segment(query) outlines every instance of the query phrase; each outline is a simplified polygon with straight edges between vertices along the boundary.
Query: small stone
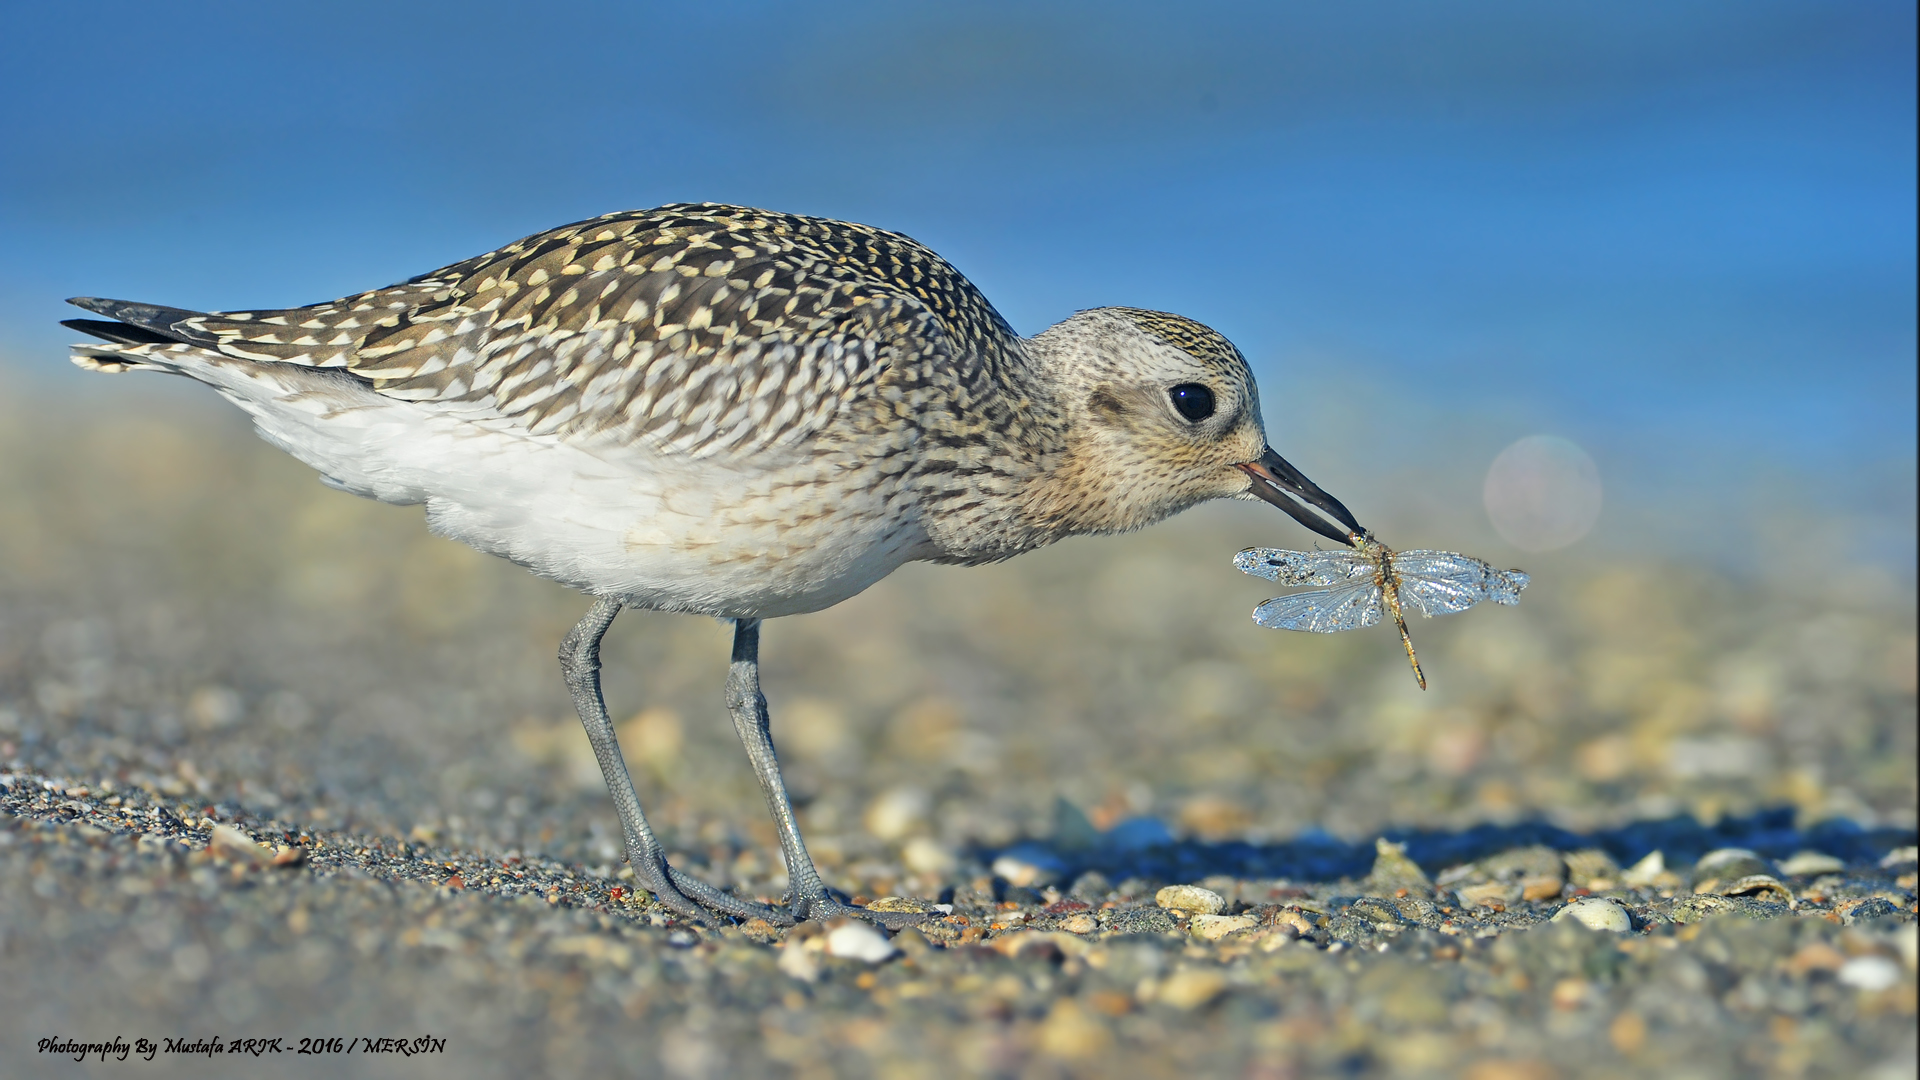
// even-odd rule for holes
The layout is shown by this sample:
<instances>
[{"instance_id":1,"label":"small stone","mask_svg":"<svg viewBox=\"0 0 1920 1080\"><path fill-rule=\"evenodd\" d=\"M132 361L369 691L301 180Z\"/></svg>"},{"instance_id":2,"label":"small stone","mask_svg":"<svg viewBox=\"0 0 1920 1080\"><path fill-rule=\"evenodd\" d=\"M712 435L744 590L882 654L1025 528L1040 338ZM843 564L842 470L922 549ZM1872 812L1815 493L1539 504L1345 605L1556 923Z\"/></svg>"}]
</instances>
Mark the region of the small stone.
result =
<instances>
[{"instance_id":1,"label":"small stone","mask_svg":"<svg viewBox=\"0 0 1920 1080\"><path fill-rule=\"evenodd\" d=\"M1567 853L1564 857L1568 880L1577 887L1593 889L1602 889L1610 887L1612 882L1620 878L1621 870L1609 853L1596 847Z\"/></svg>"},{"instance_id":2,"label":"small stone","mask_svg":"<svg viewBox=\"0 0 1920 1080\"><path fill-rule=\"evenodd\" d=\"M1876 955L1856 957L1847 961L1837 972L1836 979L1842 984L1867 992L1876 992L1888 989L1898 984L1901 978L1899 965L1888 958Z\"/></svg>"},{"instance_id":3,"label":"small stone","mask_svg":"<svg viewBox=\"0 0 1920 1080\"><path fill-rule=\"evenodd\" d=\"M1208 889L1193 885L1172 885L1160 889L1156 894L1156 905L1161 908L1201 915L1216 915L1225 908L1225 900L1221 895Z\"/></svg>"},{"instance_id":4,"label":"small stone","mask_svg":"<svg viewBox=\"0 0 1920 1080\"><path fill-rule=\"evenodd\" d=\"M1098 929L1098 920L1093 916L1086 913L1078 913L1063 919L1060 923L1061 929L1076 934L1088 934Z\"/></svg>"},{"instance_id":5,"label":"small stone","mask_svg":"<svg viewBox=\"0 0 1920 1080\"><path fill-rule=\"evenodd\" d=\"M1253 929L1258 923L1258 919L1251 915L1202 915L1194 915L1190 922L1189 930L1192 935L1209 941L1218 941L1230 934L1240 931Z\"/></svg>"},{"instance_id":6,"label":"small stone","mask_svg":"<svg viewBox=\"0 0 1920 1080\"><path fill-rule=\"evenodd\" d=\"M1354 901L1348 910L1351 915L1364 919L1376 925L1397 928L1406 925L1408 921L1396 905L1374 897L1363 897Z\"/></svg>"},{"instance_id":7,"label":"small stone","mask_svg":"<svg viewBox=\"0 0 1920 1080\"><path fill-rule=\"evenodd\" d=\"M781 950L777 965L780 971L792 978L804 982L811 983L818 980L821 968L818 955L803 942L790 940Z\"/></svg>"},{"instance_id":8,"label":"small stone","mask_svg":"<svg viewBox=\"0 0 1920 1080\"><path fill-rule=\"evenodd\" d=\"M830 930L825 934L826 950L830 956L852 959L872 964L881 962L896 954L897 950L880 931L864 923L849 921Z\"/></svg>"},{"instance_id":9,"label":"small stone","mask_svg":"<svg viewBox=\"0 0 1920 1080\"><path fill-rule=\"evenodd\" d=\"M1662 851L1656 849L1622 872L1620 880L1627 886L1635 888L1646 888L1655 886L1667 873L1667 869Z\"/></svg>"},{"instance_id":10,"label":"small stone","mask_svg":"<svg viewBox=\"0 0 1920 1080\"><path fill-rule=\"evenodd\" d=\"M217 855L254 863L267 863L272 857L272 853L257 843L247 833L231 825L219 824L212 827L209 848Z\"/></svg>"},{"instance_id":11,"label":"small stone","mask_svg":"<svg viewBox=\"0 0 1920 1080\"><path fill-rule=\"evenodd\" d=\"M899 930L892 939L892 944L897 951L910 958L924 956L934 948L928 937L919 930L911 926Z\"/></svg>"},{"instance_id":12,"label":"small stone","mask_svg":"<svg viewBox=\"0 0 1920 1080\"><path fill-rule=\"evenodd\" d=\"M920 836L912 839L902 849L902 861L910 871L919 874L941 877L951 874L958 866L958 859L950 849L929 837Z\"/></svg>"},{"instance_id":13,"label":"small stone","mask_svg":"<svg viewBox=\"0 0 1920 1080\"><path fill-rule=\"evenodd\" d=\"M1097 1056L1112 1044L1112 1034L1105 1023L1070 998L1057 1000L1038 1031L1038 1044L1041 1051L1049 1056L1066 1059L1081 1059Z\"/></svg>"},{"instance_id":14,"label":"small stone","mask_svg":"<svg viewBox=\"0 0 1920 1080\"><path fill-rule=\"evenodd\" d=\"M1846 964L1847 957L1825 942L1814 941L1800 948L1787 961L1786 968L1789 973L1802 977L1810 971L1836 971Z\"/></svg>"},{"instance_id":15,"label":"small stone","mask_svg":"<svg viewBox=\"0 0 1920 1080\"><path fill-rule=\"evenodd\" d=\"M865 905L867 910L885 913L927 913L933 911L935 906L932 902L916 898L897 896L885 896L871 901Z\"/></svg>"},{"instance_id":16,"label":"small stone","mask_svg":"<svg viewBox=\"0 0 1920 1080\"><path fill-rule=\"evenodd\" d=\"M1781 873L1790 876L1804 876L1808 877L1826 874L1840 873L1845 870L1845 863L1837 857L1816 851L1802 850L1780 863L1778 868Z\"/></svg>"},{"instance_id":17,"label":"small stone","mask_svg":"<svg viewBox=\"0 0 1920 1080\"><path fill-rule=\"evenodd\" d=\"M1623 1011L1613 1020L1608 1029L1608 1036L1616 1050L1625 1055L1633 1055L1645 1044L1648 1029L1645 1020L1638 1013L1631 1011Z\"/></svg>"},{"instance_id":18,"label":"small stone","mask_svg":"<svg viewBox=\"0 0 1920 1080\"><path fill-rule=\"evenodd\" d=\"M1842 901L1833 908L1841 917L1843 924L1851 926L1862 920L1868 920L1898 913L1899 908L1883 897L1867 897Z\"/></svg>"},{"instance_id":19,"label":"small stone","mask_svg":"<svg viewBox=\"0 0 1920 1080\"><path fill-rule=\"evenodd\" d=\"M1550 994L1551 1003L1555 1008L1563 1010L1574 1010L1586 1003L1592 992L1592 984L1585 979L1575 978L1565 978L1556 982Z\"/></svg>"},{"instance_id":20,"label":"small stone","mask_svg":"<svg viewBox=\"0 0 1920 1080\"><path fill-rule=\"evenodd\" d=\"M1764 874L1752 874L1723 885L1717 891L1724 896L1749 896L1762 900L1787 904L1790 908L1797 906L1795 896L1786 886L1770 875Z\"/></svg>"},{"instance_id":21,"label":"small stone","mask_svg":"<svg viewBox=\"0 0 1920 1080\"><path fill-rule=\"evenodd\" d=\"M1552 918L1553 922L1573 921L1591 930L1618 933L1628 933L1632 929L1630 916L1623 906L1607 898L1589 897L1576 900L1562 907Z\"/></svg>"},{"instance_id":22,"label":"small stone","mask_svg":"<svg viewBox=\"0 0 1920 1080\"><path fill-rule=\"evenodd\" d=\"M742 924L741 930L750 939L763 944L768 944L780 940L780 930L761 917L753 917Z\"/></svg>"},{"instance_id":23,"label":"small stone","mask_svg":"<svg viewBox=\"0 0 1920 1080\"><path fill-rule=\"evenodd\" d=\"M1670 916L1673 922L1683 924L1697 922L1712 915L1738 910L1739 905L1727 898L1710 894L1679 897L1674 901Z\"/></svg>"},{"instance_id":24,"label":"small stone","mask_svg":"<svg viewBox=\"0 0 1920 1080\"><path fill-rule=\"evenodd\" d=\"M1501 882L1490 882L1482 884L1458 887L1455 891L1460 903L1467 907L1503 907L1520 901L1522 889L1516 884Z\"/></svg>"},{"instance_id":25,"label":"small stone","mask_svg":"<svg viewBox=\"0 0 1920 1080\"><path fill-rule=\"evenodd\" d=\"M1281 909L1272 916L1273 924L1293 937L1305 937L1310 935L1317 925L1315 917L1299 910L1291 909Z\"/></svg>"},{"instance_id":26,"label":"small stone","mask_svg":"<svg viewBox=\"0 0 1920 1080\"><path fill-rule=\"evenodd\" d=\"M874 799L865 812L864 823L869 833L883 840L899 840L923 824L931 805L929 796L919 788L907 786L890 789Z\"/></svg>"},{"instance_id":27,"label":"small stone","mask_svg":"<svg viewBox=\"0 0 1920 1080\"><path fill-rule=\"evenodd\" d=\"M1522 899L1529 901L1543 901L1558 898L1565 889L1565 881L1558 877L1536 877L1524 879L1521 883Z\"/></svg>"},{"instance_id":28,"label":"small stone","mask_svg":"<svg viewBox=\"0 0 1920 1080\"><path fill-rule=\"evenodd\" d=\"M1698 860L1691 871L1689 882L1696 891L1717 891L1714 882L1726 882L1749 876L1769 873L1771 868L1756 852L1741 848L1723 848L1708 852Z\"/></svg>"},{"instance_id":29,"label":"small stone","mask_svg":"<svg viewBox=\"0 0 1920 1080\"><path fill-rule=\"evenodd\" d=\"M1224 994L1229 985L1226 976L1219 971L1200 969L1186 969L1174 973L1157 984L1152 999L1175 1009L1189 1011L1205 1006Z\"/></svg>"},{"instance_id":30,"label":"small stone","mask_svg":"<svg viewBox=\"0 0 1920 1080\"><path fill-rule=\"evenodd\" d=\"M1078 876L1072 883L1068 890L1068 895L1087 901L1098 901L1104 899L1114 888L1106 876L1097 871L1088 871Z\"/></svg>"},{"instance_id":31,"label":"small stone","mask_svg":"<svg viewBox=\"0 0 1920 1080\"><path fill-rule=\"evenodd\" d=\"M1367 881L1367 890L1378 895L1391 896L1402 890L1423 895L1431 894L1432 884L1424 871L1405 854L1405 845L1390 842L1383 838L1376 838L1376 859Z\"/></svg>"}]
</instances>

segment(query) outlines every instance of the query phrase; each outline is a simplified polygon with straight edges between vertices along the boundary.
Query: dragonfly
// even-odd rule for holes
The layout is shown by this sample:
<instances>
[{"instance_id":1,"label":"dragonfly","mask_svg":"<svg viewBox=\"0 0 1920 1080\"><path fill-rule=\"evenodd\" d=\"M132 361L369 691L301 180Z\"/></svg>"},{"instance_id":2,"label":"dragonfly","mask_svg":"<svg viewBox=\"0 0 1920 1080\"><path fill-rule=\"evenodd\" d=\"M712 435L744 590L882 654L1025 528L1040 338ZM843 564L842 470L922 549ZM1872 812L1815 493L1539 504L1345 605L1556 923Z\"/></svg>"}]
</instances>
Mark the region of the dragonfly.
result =
<instances>
[{"instance_id":1,"label":"dragonfly","mask_svg":"<svg viewBox=\"0 0 1920 1080\"><path fill-rule=\"evenodd\" d=\"M1289 586L1320 587L1268 600L1253 611L1254 622L1266 627L1318 633L1331 633L1373 627L1389 612L1396 624L1419 687L1428 688L1403 615L1408 607L1426 617L1459 613L1483 601L1509 606L1517 604L1531 577L1520 570L1500 570L1483 561L1459 553L1434 550L1393 551L1364 532L1351 536L1349 549L1302 551L1250 547L1235 556L1235 566L1244 572Z\"/></svg>"}]
</instances>

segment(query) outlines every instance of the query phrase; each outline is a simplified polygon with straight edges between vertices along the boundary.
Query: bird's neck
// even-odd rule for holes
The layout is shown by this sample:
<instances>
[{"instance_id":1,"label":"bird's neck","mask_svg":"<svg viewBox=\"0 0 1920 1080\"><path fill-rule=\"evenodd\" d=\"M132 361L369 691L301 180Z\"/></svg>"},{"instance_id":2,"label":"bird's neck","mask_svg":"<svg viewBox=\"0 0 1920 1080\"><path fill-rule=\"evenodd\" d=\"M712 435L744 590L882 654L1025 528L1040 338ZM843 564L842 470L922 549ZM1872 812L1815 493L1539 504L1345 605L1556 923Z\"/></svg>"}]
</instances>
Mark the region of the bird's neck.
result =
<instances>
[{"instance_id":1,"label":"bird's neck","mask_svg":"<svg viewBox=\"0 0 1920 1080\"><path fill-rule=\"evenodd\" d=\"M927 529L940 553L933 561L971 563L998 561L1072 535L1135 528L1145 522L1114 522L1104 507L1088 505L1087 494L1102 489L1087 473L1099 466L1070 438L1069 407L1052 377L1059 368L1051 352L1061 345L1042 336L980 358L977 369L963 372L949 399L954 405L923 433L931 444L921 482Z\"/></svg>"}]
</instances>

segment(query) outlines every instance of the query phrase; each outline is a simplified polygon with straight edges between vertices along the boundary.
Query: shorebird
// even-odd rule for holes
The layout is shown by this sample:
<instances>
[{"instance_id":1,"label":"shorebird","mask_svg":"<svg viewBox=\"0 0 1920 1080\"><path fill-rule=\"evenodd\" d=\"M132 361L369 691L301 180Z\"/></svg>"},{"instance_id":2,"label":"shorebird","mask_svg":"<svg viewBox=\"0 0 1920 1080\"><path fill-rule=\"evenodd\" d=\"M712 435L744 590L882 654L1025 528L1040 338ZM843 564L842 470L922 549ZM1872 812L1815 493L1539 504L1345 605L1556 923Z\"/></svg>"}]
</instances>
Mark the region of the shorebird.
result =
<instances>
[{"instance_id":1,"label":"shorebird","mask_svg":"<svg viewBox=\"0 0 1920 1080\"><path fill-rule=\"evenodd\" d=\"M74 346L74 363L103 373L140 369L182 374L207 384L250 415L260 436L316 469L328 485L388 503L424 505L428 528L593 596L591 608L560 645L562 674L615 802L635 878L668 908L697 919L709 912L779 923L848 913L891 924L914 917L866 912L828 891L808 854L779 770L757 666L761 620L823 609L858 593L908 561L991 564L1071 535L1132 531L1211 498L1261 498L1342 545L1364 532L1348 511L1268 447L1252 374L1242 354L1221 334L1181 316L1123 306L1082 311L1032 338L1022 338L956 268L907 236L863 225L718 204L676 204L567 224L393 286L307 307L213 313L94 298L70 301L110 320L74 319L63 324L106 343ZM789 879L785 911L722 891L670 865L643 813L600 692L598 644L623 607L712 615L735 625L725 699L775 821Z\"/></svg>"}]
</instances>

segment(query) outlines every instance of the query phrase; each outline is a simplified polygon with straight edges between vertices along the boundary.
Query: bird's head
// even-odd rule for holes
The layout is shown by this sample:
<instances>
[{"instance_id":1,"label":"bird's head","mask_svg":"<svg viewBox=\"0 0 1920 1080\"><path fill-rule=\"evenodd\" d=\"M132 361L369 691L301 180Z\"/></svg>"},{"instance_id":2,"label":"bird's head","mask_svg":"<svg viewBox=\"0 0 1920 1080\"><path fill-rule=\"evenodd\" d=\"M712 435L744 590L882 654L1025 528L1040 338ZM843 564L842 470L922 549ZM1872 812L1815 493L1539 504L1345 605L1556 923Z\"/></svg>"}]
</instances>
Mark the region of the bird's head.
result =
<instances>
[{"instance_id":1,"label":"bird's head","mask_svg":"<svg viewBox=\"0 0 1920 1080\"><path fill-rule=\"evenodd\" d=\"M1049 479L1029 492L1029 511L1071 532L1117 532L1143 527L1206 500L1249 496L1273 503L1314 531L1344 544L1350 535L1363 531L1346 508L1307 479L1267 446L1255 382L1244 357L1224 336L1201 324L1177 315L1131 308L1101 308L1079 313L1033 338L1030 348L1040 375L1066 415L1066 451ZM1332 523L1298 503L1296 496L1334 518Z\"/></svg>"}]
</instances>

